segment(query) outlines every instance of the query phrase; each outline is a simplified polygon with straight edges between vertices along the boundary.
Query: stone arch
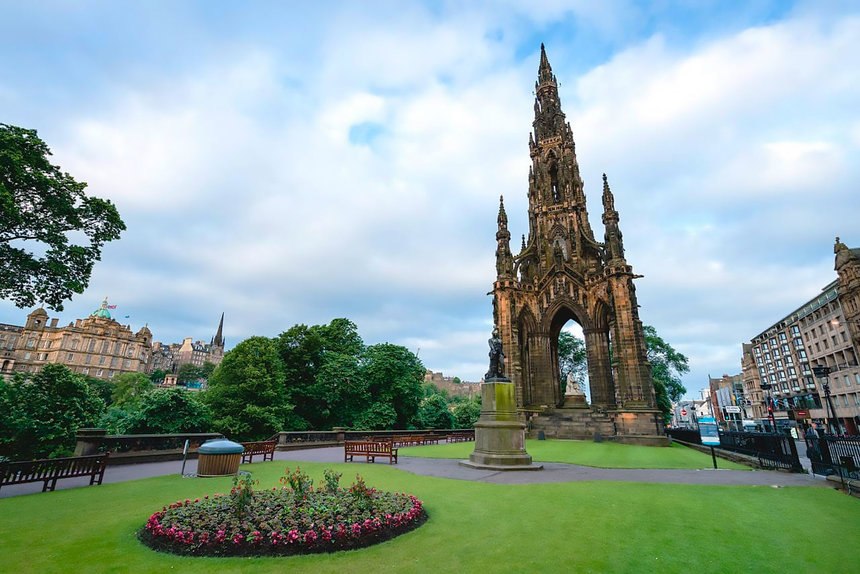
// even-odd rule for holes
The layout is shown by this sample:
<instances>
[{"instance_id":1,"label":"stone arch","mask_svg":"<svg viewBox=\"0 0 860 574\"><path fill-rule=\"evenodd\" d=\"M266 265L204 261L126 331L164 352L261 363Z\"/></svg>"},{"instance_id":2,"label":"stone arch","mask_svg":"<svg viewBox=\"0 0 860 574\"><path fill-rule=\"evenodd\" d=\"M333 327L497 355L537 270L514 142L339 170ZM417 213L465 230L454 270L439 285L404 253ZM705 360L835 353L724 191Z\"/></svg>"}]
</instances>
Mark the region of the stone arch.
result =
<instances>
[{"instance_id":1,"label":"stone arch","mask_svg":"<svg viewBox=\"0 0 860 574\"><path fill-rule=\"evenodd\" d=\"M534 343L533 339L538 331L538 325L532 312L527 308L523 308L519 315L517 323L518 335L519 371L520 380L524 382L521 389L522 395L522 399L525 404L532 404L534 400L535 394L533 385L535 381L532 358L532 346Z\"/></svg>"}]
</instances>

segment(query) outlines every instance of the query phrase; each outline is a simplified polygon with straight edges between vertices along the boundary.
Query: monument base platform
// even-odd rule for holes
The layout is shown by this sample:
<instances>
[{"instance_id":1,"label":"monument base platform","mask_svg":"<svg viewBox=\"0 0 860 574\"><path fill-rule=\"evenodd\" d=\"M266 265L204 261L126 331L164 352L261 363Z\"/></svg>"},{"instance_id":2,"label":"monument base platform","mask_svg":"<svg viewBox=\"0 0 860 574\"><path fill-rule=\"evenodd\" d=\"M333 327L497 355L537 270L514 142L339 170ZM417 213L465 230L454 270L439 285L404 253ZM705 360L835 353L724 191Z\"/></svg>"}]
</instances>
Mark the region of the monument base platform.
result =
<instances>
[{"instance_id":1,"label":"monument base platform","mask_svg":"<svg viewBox=\"0 0 860 574\"><path fill-rule=\"evenodd\" d=\"M482 470L505 471L534 471L544 469L543 465L535 463L519 465L503 464L504 465L492 464L486 464L473 462L469 460L460 460L459 464L465 467Z\"/></svg>"},{"instance_id":2,"label":"monument base platform","mask_svg":"<svg viewBox=\"0 0 860 574\"><path fill-rule=\"evenodd\" d=\"M488 379L482 386L482 411L479 419L475 426L475 448L468 461L459 461L461 465L471 468L490 470L541 470L543 466L532 463L532 457L525 451L525 424L521 422L516 410L513 383L506 379Z\"/></svg>"}]
</instances>

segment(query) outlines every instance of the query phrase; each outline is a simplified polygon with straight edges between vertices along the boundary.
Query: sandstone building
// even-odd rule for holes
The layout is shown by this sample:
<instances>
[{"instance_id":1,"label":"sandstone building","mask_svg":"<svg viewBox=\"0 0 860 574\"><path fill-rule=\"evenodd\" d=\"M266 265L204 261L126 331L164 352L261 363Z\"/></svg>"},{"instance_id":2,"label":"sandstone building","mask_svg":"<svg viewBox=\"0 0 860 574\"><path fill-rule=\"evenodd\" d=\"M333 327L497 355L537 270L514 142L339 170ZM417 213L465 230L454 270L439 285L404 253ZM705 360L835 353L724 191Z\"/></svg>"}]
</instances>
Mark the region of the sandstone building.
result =
<instances>
[{"instance_id":1,"label":"sandstone building","mask_svg":"<svg viewBox=\"0 0 860 574\"><path fill-rule=\"evenodd\" d=\"M496 258L496 280L493 287L494 319L506 356L505 375L515 383L517 406L530 417L530 424L551 436L589 439L595 431L625 442L666 443L656 403L633 280L637 277L625 257L619 216L606 175L603 179L603 206L604 242L597 241L589 223L584 186L576 156L572 129L561 109L557 82L542 44L536 91L533 127L529 142L531 161L528 190L528 232L517 255L511 252L507 216L502 199L499 205ZM559 383L558 336L568 319L581 324L585 338L592 405L567 408Z\"/></svg>"},{"instance_id":2,"label":"sandstone building","mask_svg":"<svg viewBox=\"0 0 860 574\"><path fill-rule=\"evenodd\" d=\"M857 361L860 337L860 249L850 249L837 239L835 249L836 268L838 279L825 286L820 294L805 303L754 337L749 347L752 364L746 359L745 382L760 389L763 382L771 387L761 393L757 412L764 420L767 416L767 407L771 406L778 426L816 422L822 425L833 416L825 400L824 383L829 385L835 416L842 431L856 436L860 427L860 366ZM831 370L826 380L814 377L813 368L817 365L826 366Z\"/></svg>"},{"instance_id":3,"label":"sandstone building","mask_svg":"<svg viewBox=\"0 0 860 574\"><path fill-rule=\"evenodd\" d=\"M30 312L23 327L4 325L0 332L0 346L4 348L0 364L5 375L14 371L25 372L36 372L46 364L58 363L65 365L75 372L97 378L108 380L123 372L146 372L150 359L151 331L145 326L134 333L128 325L122 325L111 317L107 300L103 300L102 306L84 319L78 319L66 326L58 326L58 318L50 319L43 307Z\"/></svg>"}]
</instances>

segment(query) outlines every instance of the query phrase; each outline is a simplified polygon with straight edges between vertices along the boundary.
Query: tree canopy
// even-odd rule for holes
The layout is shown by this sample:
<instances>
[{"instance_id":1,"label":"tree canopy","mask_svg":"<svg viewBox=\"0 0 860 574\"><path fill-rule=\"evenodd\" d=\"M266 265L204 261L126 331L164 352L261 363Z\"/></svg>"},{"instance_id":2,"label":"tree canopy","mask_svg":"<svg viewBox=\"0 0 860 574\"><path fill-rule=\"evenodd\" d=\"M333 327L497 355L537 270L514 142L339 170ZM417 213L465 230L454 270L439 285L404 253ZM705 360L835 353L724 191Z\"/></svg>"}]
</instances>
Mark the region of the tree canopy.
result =
<instances>
[{"instance_id":1,"label":"tree canopy","mask_svg":"<svg viewBox=\"0 0 860 574\"><path fill-rule=\"evenodd\" d=\"M646 325L643 327L645 338L647 357L651 365L651 371L657 405L665 421L671 420L672 409L671 404L681 399L686 391L679 376L689 372L688 359L660 337L653 326ZM559 336L559 363L562 389L564 389L567 373L572 373L576 381L583 382L587 376L587 357L584 341L562 330Z\"/></svg>"},{"instance_id":2,"label":"tree canopy","mask_svg":"<svg viewBox=\"0 0 860 574\"><path fill-rule=\"evenodd\" d=\"M61 312L65 300L84 291L89 281L94 263L100 259L103 243L118 239L125 226L111 201L84 195L85 183L76 181L49 161L50 149L38 136L36 131L0 123L0 298L11 300L18 307L33 307L38 301L53 309ZM76 243L85 236L86 241Z\"/></svg>"},{"instance_id":3,"label":"tree canopy","mask_svg":"<svg viewBox=\"0 0 860 574\"><path fill-rule=\"evenodd\" d=\"M672 403L678 401L687 391L679 376L689 372L688 357L678 352L658 335L654 327L645 324L644 331L648 359L651 365L651 372L656 394L657 404L666 423L671 420L672 412Z\"/></svg>"},{"instance_id":4,"label":"tree canopy","mask_svg":"<svg viewBox=\"0 0 860 574\"><path fill-rule=\"evenodd\" d=\"M580 384L583 389L586 389L588 377L587 366L587 358L585 342L581 339L566 331L561 331L559 335L558 346L558 356L560 375L560 380L561 394L564 396L568 375L571 375L576 382Z\"/></svg>"},{"instance_id":5,"label":"tree canopy","mask_svg":"<svg viewBox=\"0 0 860 574\"><path fill-rule=\"evenodd\" d=\"M36 374L16 373L10 382L0 381L0 455L16 460L23 460L71 455L74 450L76 431L80 428L93 427L105 409L105 403L80 375L74 373L63 365L49 364Z\"/></svg>"},{"instance_id":6,"label":"tree canopy","mask_svg":"<svg viewBox=\"0 0 860 574\"><path fill-rule=\"evenodd\" d=\"M122 432L130 434L147 433L163 434L180 433L209 432L212 425L211 411L200 399L198 393L181 388L162 388L150 390L144 394L135 408L129 412L128 418L124 422Z\"/></svg>"},{"instance_id":7,"label":"tree canopy","mask_svg":"<svg viewBox=\"0 0 860 574\"><path fill-rule=\"evenodd\" d=\"M282 430L293 430L298 425L284 388L284 366L274 340L257 336L243 341L225 355L221 363L210 376L208 389L203 396L213 411L213 429L235 440L260 440Z\"/></svg>"}]
</instances>

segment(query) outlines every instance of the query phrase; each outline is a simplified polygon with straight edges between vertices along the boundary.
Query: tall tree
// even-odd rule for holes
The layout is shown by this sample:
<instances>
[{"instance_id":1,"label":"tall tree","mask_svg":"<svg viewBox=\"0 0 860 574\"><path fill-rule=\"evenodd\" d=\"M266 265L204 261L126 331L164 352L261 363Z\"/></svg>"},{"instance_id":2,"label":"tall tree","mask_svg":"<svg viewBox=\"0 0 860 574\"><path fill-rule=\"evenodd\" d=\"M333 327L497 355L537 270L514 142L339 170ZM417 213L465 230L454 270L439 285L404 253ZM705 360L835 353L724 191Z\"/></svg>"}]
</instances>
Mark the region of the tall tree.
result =
<instances>
[{"instance_id":1,"label":"tall tree","mask_svg":"<svg viewBox=\"0 0 860 574\"><path fill-rule=\"evenodd\" d=\"M415 427L425 429L452 429L454 424L454 419L445 396L439 393L435 393L423 398L420 403L415 419Z\"/></svg>"},{"instance_id":2,"label":"tall tree","mask_svg":"<svg viewBox=\"0 0 860 574\"><path fill-rule=\"evenodd\" d=\"M210 432L212 424L211 410L199 398L198 393L181 388L162 388L149 390L130 411L122 432L132 434L145 433L165 434L203 432Z\"/></svg>"},{"instance_id":3,"label":"tall tree","mask_svg":"<svg viewBox=\"0 0 860 574\"><path fill-rule=\"evenodd\" d=\"M0 399L5 416L0 418L0 455L19 460L70 455L74 451L76 430L94 426L105 409L105 403L87 383L83 378L62 365L49 364L36 374L16 373L11 382L3 384Z\"/></svg>"},{"instance_id":4,"label":"tall tree","mask_svg":"<svg viewBox=\"0 0 860 574\"><path fill-rule=\"evenodd\" d=\"M345 318L336 318L327 325L297 325L278 336L278 349L284 365L286 391L290 401L295 405L295 412L309 428L323 429L335 426L350 426L359 412L367 406L363 398L365 387L357 373L358 363L364 350L364 344L354 323Z\"/></svg>"},{"instance_id":5,"label":"tall tree","mask_svg":"<svg viewBox=\"0 0 860 574\"><path fill-rule=\"evenodd\" d=\"M396 416L390 428L406 429L416 414L423 395L422 385L425 369L416 355L404 347L387 343L369 346L363 356L360 372L373 405L381 403L392 407Z\"/></svg>"},{"instance_id":6,"label":"tall tree","mask_svg":"<svg viewBox=\"0 0 860 574\"><path fill-rule=\"evenodd\" d=\"M112 396L112 405L127 410L133 409L141 400L146 393L153 389L153 385L149 378L143 373L133 373L129 372L118 375L114 378Z\"/></svg>"},{"instance_id":7,"label":"tall tree","mask_svg":"<svg viewBox=\"0 0 860 574\"><path fill-rule=\"evenodd\" d=\"M84 291L89 281L94 262L99 260L103 243L118 239L125 226L111 201L84 195L85 183L76 181L49 161L50 151L46 143L39 138L36 131L0 123L0 298L9 299L19 307L31 307L40 302L61 312L65 300ZM78 238L86 237L86 241L77 244Z\"/></svg>"},{"instance_id":8,"label":"tall tree","mask_svg":"<svg viewBox=\"0 0 860 574\"><path fill-rule=\"evenodd\" d=\"M190 363L185 363L180 366L177 373L177 382L184 385L184 384L206 378L205 372L203 367Z\"/></svg>"},{"instance_id":9,"label":"tall tree","mask_svg":"<svg viewBox=\"0 0 860 574\"><path fill-rule=\"evenodd\" d=\"M689 372L688 358L677 351L660 337L653 326L645 325L644 330L648 359L651 365L652 379L654 383L657 405L666 423L672 420L672 403L678 401L686 393L686 389L682 383L680 376Z\"/></svg>"},{"instance_id":10,"label":"tall tree","mask_svg":"<svg viewBox=\"0 0 860 574\"><path fill-rule=\"evenodd\" d=\"M564 394L567 382L568 375L571 375L576 382L580 384L584 390L586 387L588 378L587 367L587 356L585 342L581 339L566 331L561 331L559 335L558 346L558 355L560 375L560 385L562 397Z\"/></svg>"},{"instance_id":11,"label":"tall tree","mask_svg":"<svg viewBox=\"0 0 860 574\"><path fill-rule=\"evenodd\" d=\"M204 399L212 409L214 429L238 440L258 440L266 438L281 430L300 428L301 424L293 414L293 406L288 402L284 387L284 366L275 340L260 336L250 338L240 343L226 355L209 379L209 388L204 394Z\"/></svg>"}]
</instances>

